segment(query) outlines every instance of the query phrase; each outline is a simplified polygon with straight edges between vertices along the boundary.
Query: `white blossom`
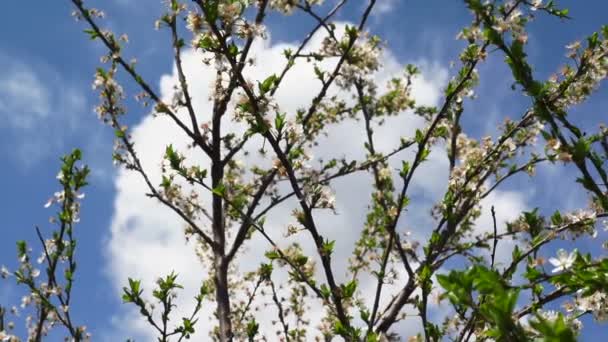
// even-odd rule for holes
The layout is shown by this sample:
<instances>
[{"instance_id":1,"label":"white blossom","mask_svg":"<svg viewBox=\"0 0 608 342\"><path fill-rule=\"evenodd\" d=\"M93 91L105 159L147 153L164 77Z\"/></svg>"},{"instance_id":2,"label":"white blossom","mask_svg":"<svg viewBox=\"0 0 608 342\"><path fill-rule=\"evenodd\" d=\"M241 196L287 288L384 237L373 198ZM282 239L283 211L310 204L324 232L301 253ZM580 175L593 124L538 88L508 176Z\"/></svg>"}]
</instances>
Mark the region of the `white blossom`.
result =
<instances>
[{"instance_id":1,"label":"white blossom","mask_svg":"<svg viewBox=\"0 0 608 342\"><path fill-rule=\"evenodd\" d=\"M386 167L379 170L378 174L379 178L384 180L386 179L390 179L392 173L390 168Z\"/></svg>"},{"instance_id":2,"label":"white blossom","mask_svg":"<svg viewBox=\"0 0 608 342\"><path fill-rule=\"evenodd\" d=\"M608 320L608 296L604 293L599 291L589 296L577 298L575 302L578 310L582 312L591 312L597 321L604 321Z\"/></svg>"},{"instance_id":3,"label":"white blossom","mask_svg":"<svg viewBox=\"0 0 608 342\"><path fill-rule=\"evenodd\" d=\"M32 298L31 296L23 296L21 300L21 308L24 308L30 304L31 304Z\"/></svg>"},{"instance_id":4,"label":"white blossom","mask_svg":"<svg viewBox=\"0 0 608 342\"><path fill-rule=\"evenodd\" d=\"M20 340L15 336L7 333L7 332L3 330L1 331L0 332L0 341L5 342L15 342Z\"/></svg>"},{"instance_id":5,"label":"white blossom","mask_svg":"<svg viewBox=\"0 0 608 342\"><path fill-rule=\"evenodd\" d=\"M576 259L577 254L576 250L568 254L565 250L561 249L557 253L557 258L549 258L548 261L555 267L551 272L554 273L560 272L571 268L573 264Z\"/></svg>"},{"instance_id":6,"label":"white blossom","mask_svg":"<svg viewBox=\"0 0 608 342\"><path fill-rule=\"evenodd\" d=\"M33 278L37 278L40 274L40 270L38 269L34 269L31 271L31 275Z\"/></svg>"},{"instance_id":7,"label":"white blossom","mask_svg":"<svg viewBox=\"0 0 608 342\"><path fill-rule=\"evenodd\" d=\"M203 25L203 19L200 14L192 11L188 13L186 23L187 21L187 27L190 31L194 32L198 32L202 29Z\"/></svg>"},{"instance_id":8,"label":"white blossom","mask_svg":"<svg viewBox=\"0 0 608 342\"><path fill-rule=\"evenodd\" d=\"M9 272L8 268L3 265L0 268L0 277L4 279L5 279L11 275L10 270Z\"/></svg>"},{"instance_id":9,"label":"white blossom","mask_svg":"<svg viewBox=\"0 0 608 342\"><path fill-rule=\"evenodd\" d=\"M555 321L559 315L557 311L551 310L547 310L549 311L541 311L540 314L543 318L549 321Z\"/></svg>"}]
</instances>

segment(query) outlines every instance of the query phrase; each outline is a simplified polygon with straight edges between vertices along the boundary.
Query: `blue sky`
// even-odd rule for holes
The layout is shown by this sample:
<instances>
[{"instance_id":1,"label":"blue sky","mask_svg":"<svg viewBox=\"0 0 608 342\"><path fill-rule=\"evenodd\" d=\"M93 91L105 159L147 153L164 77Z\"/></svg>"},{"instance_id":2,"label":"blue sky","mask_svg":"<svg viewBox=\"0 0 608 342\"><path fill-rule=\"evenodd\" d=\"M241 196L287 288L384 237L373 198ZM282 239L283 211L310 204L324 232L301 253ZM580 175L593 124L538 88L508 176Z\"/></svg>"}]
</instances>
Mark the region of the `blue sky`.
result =
<instances>
[{"instance_id":1,"label":"blue sky","mask_svg":"<svg viewBox=\"0 0 608 342\"><path fill-rule=\"evenodd\" d=\"M74 309L76 315L97 337L117 326L111 320L120 312L122 305L109 276L107 248L115 203L117 174L111 163L112 132L98 121L92 109L98 100L90 85L103 48L83 35L84 24L70 19L71 3L66 0L49 2L10 1L4 4L5 14L0 24L0 152L4 157L4 166L0 173L0 185L5 194L2 198L2 238L0 242L0 265L15 266L15 241L20 239L33 240L35 224L49 232L48 217L53 213L42 206L57 188L55 178L59 165L59 157L77 146L84 151L84 159L93 169L78 230L80 257ZM384 0L392 9L371 18L370 29L388 42L388 48L399 63L420 62L426 65L425 71L448 69L449 62L456 59L463 44L455 39L458 30L469 22L470 16L461 1L434 0L430 1ZM86 2L104 10L109 18L103 22L117 33L129 33L127 56L137 57L141 74L157 89L162 75L171 73L168 32L155 32L153 23L160 10L160 1L109 0ZM608 2L601 0L571 1L559 1L562 7L569 8L573 20L564 23L554 18L542 17L531 25L528 51L537 76L545 78L565 62L564 47L568 42L583 38L607 22ZM513 78L500 57L494 57L480 68L482 81L477 91L480 98L467 108L472 113L465 121L465 127L479 135L494 134L493 125L505 115L517 117L530 101L509 89ZM505 189L522 193L527 202L551 212L556 208L577 208L586 202L584 194L576 189L572 171L561 167L558 171L540 169L537 178L520 177L507 184ZM269 29L273 43L295 41L311 25L310 21L270 16ZM572 111L586 122L598 122L600 117L607 118L608 89L603 85L592 100ZM22 291L0 281L0 304L18 303ZM580 340L593 341L606 333L607 325L597 326L587 319L583 322L592 329L587 329ZM137 125L148 113L128 100L130 111L126 124ZM347 22L361 11L360 1L354 1L339 18ZM131 100L135 89L128 81L125 86ZM553 186L557 179L561 188Z\"/></svg>"}]
</instances>

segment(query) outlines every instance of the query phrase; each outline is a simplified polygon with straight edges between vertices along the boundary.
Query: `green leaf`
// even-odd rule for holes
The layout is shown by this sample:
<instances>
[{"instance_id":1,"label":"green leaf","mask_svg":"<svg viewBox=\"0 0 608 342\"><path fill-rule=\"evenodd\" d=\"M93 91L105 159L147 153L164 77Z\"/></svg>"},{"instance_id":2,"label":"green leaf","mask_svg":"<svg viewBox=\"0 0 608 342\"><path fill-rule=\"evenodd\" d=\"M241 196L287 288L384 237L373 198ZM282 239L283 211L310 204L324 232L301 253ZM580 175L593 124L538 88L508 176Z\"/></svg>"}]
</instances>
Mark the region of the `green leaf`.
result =
<instances>
[{"instance_id":1,"label":"green leaf","mask_svg":"<svg viewBox=\"0 0 608 342\"><path fill-rule=\"evenodd\" d=\"M123 303L127 303L134 302L134 300L132 296L126 291L126 288L124 288L125 293L123 293L122 297Z\"/></svg>"},{"instance_id":2,"label":"green leaf","mask_svg":"<svg viewBox=\"0 0 608 342\"><path fill-rule=\"evenodd\" d=\"M280 258L280 254L276 251L267 251L265 254L266 258L270 259L271 260L279 259Z\"/></svg>"},{"instance_id":3,"label":"green leaf","mask_svg":"<svg viewBox=\"0 0 608 342\"><path fill-rule=\"evenodd\" d=\"M362 309L360 311L360 316L363 321L367 323L369 322L370 314L370 312L368 310Z\"/></svg>"},{"instance_id":4,"label":"green leaf","mask_svg":"<svg viewBox=\"0 0 608 342\"><path fill-rule=\"evenodd\" d=\"M254 318L247 324L247 335L250 340L253 340L254 338L258 333L259 329L259 325Z\"/></svg>"},{"instance_id":5,"label":"green leaf","mask_svg":"<svg viewBox=\"0 0 608 342\"><path fill-rule=\"evenodd\" d=\"M270 91L274 85L277 80L277 76L274 74L266 78L262 83L258 83L258 87L261 94L262 95L263 95Z\"/></svg>"},{"instance_id":6,"label":"green leaf","mask_svg":"<svg viewBox=\"0 0 608 342\"><path fill-rule=\"evenodd\" d=\"M212 189L213 194L214 194L220 197L223 197L226 189L225 185L222 183L221 182L218 186Z\"/></svg>"},{"instance_id":7,"label":"green leaf","mask_svg":"<svg viewBox=\"0 0 608 342\"><path fill-rule=\"evenodd\" d=\"M345 30L351 41L357 38L358 36L359 31L358 31L357 27L349 25L346 25Z\"/></svg>"},{"instance_id":8,"label":"green leaf","mask_svg":"<svg viewBox=\"0 0 608 342\"><path fill-rule=\"evenodd\" d=\"M355 280L353 280L348 283L342 286L342 292L343 298L352 298L356 290L357 286L357 281Z\"/></svg>"},{"instance_id":9,"label":"green leaf","mask_svg":"<svg viewBox=\"0 0 608 342\"><path fill-rule=\"evenodd\" d=\"M599 41L599 36L598 32L594 32L592 35L587 38L589 48L592 49L596 47L598 45Z\"/></svg>"},{"instance_id":10,"label":"green leaf","mask_svg":"<svg viewBox=\"0 0 608 342\"><path fill-rule=\"evenodd\" d=\"M410 169L410 165L409 162L403 161L402 162L402 167L400 172L400 176L402 177L406 177Z\"/></svg>"},{"instance_id":11,"label":"green leaf","mask_svg":"<svg viewBox=\"0 0 608 342\"><path fill-rule=\"evenodd\" d=\"M296 265L301 266L305 265L307 263L308 259L308 257L303 255L300 255L296 256L294 261Z\"/></svg>"},{"instance_id":12,"label":"green leaf","mask_svg":"<svg viewBox=\"0 0 608 342\"><path fill-rule=\"evenodd\" d=\"M466 0L467 6L473 11L477 13L483 10L483 6L480 0Z\"/></svg>"},{"instance_id":13,"label":"green leaf","mask_svg":"<svg viewBox=\"0 0 608 342\"><path fill-rule=\"evenodd\" d=\"M420 161L425 161L430 154L431 150L427 148L426 148L424 149L423 149L421 154L420 155Z\"/></svg>"},{"instance_id":14,"label":"green leaf","mask_svg":"<svg viewBox=\"0 0 608 342\"><path fill-rule=\"evenodd\" d=\"M179 332L182 332L186 338L189 338L191 334L195 333L194 324L196 323L196 319L195 321L191 321L189 318L183 317L182 320L182 330Z\"/></svg>"},{"instance_id":15,"label":"green leaf","mask_svg":"<svg viewBox=\"0 0 608 342\"><path fill-rule=\"evenodd\" d=\"M563 9L556 12L556 13L559 17L563 17L564 18L568 17L569 13L569 9Z\"/></svg>"},{"instance_id":16,"label":"green leaf","mask_svg":"<svg viewBox=\"0 0 608 342\"><path fill-rule=\"evenodd\" d=\"M94 29L85 29L84 32L90 36L88 37L92 40L98 39L99 35Z\"/></svg>"},{"instance_id":17,"label":"green leaf","mask_svg":"<svg viewBox=\"0 0 608 342\"><path fill-rule=\"evenodd\" d=\"M322 284L320 287L320 291L321 295L324 299L329 299L331 295L331 291L327 285L326 284Z\"/></svg>"},{"instance_id":18,"label":"green leaf","mask_svg":"<svg viewBox=\"0 0 608 342\"><path fill-rule=\"evenodd\" d=\"M334 249L335 244L335 240L331 240L333 241L327 241L323 242L322 246L321 249L322 247L321 253L322 251L322 255L331 255Z\"/></svg>"},{"instance_id":19,"label":"green leaf","mask_svg":"<svg viewBox=\"0 0 608 342\"><path fill-rule=\"evenodd\" d=\"M421 144L422 143L424 139L424 135L422 131L419 129L417 129L415 135L415 141L419 144Z\"/></svg>"},{"instance_id":20,"label":"green leaf","mask_svg":"<svg viewBox=\"0 0 608 342\"><path fill-rule=\"evenodd\" d=\"M209 50L213 48L215 44L214 45L214 40L208 35L204 35L203 37L198 40L198 42L197 46L202 49L205 50Z\"/></svg>"},{"instance_id":21,"label":"green leaf","mask_svg":"<svg viewBox=\"0 0 608 342\"><path fill-rule=\"evenodd\" d=\"M162 177L162 181L160 185L162 188L167 189L172 185L172 178L168 177L163 175Z\"/></svg>"},{"instance_id":22,"label":"green leaf","mask_svg":"<svg viewBox=\"0 0 608 342\"><path fill-rule=\"evenodd\" d=\"M483 32L486 39L495 45L500 45L502 42L502 38L500 34L495 30L491 28L486 28Z\"/></svg>"},{"instance_id":23,"label":"green leaf","mask_svg":"<svg viewBox=\"0 0 608 342\"><path fill-rule=\"evenodd\" d=\"M185 159L181 156L174 150L172 145L171 144L166 147L165 152L165 157L169 162L172 169L178 171L182 169L181 163Z\"/></svg>"},{"instance_id":24,"label":"green leaf","mask_svg":"<svg viewBox=\"0 0 608 342\"><path fill-rule=\"evenodd\" d=\"M440 126L434 130L434 134L436 137L447 138L449 134L448 128L444 126Z\"/></svg>"},{"instance_id":25,"label":"green leaf","mask_svg":"<svg viewBox=\"0 0 608 342\"><path fill-rule=\"evenodd\" d=\"M521 258L522 253L519 247L519 246L516 245L513 250L512 253L512 260L519 260L520 256Z\"/></svg>"},{"instance_id":26,"label":"green leaf","mask_svg":"<svg viewBox=\"0 0 608 342\"><path fill-rule=\"evenodd\" d=\"M218 17L218 13L219 1L217 0L210 0L204 2L204 11L206 15L207 20L212 23L216 21Z\"/></svg>"},{"instance_id":27,"label":"green leaf","mask_svg":"<svg viewBox=\"0 0 608 342\"><path fill-rule=\"evenodd\" d=\"M523 215L524 221L528 224L529 228L529 232L532 237L536 237L543 229L545 223L543 218L538 214L538 208L536 208L532 211L528 212L524 212Z\"/></svg>"},{"instance_id":28,"label":"green leaf","mask_svg":"<svg viewBox=\"0 0 608 342\"><path fill-rule=\"evenodd\" d=\"M558 313L557 317L553 321L545 318L539 314L537 314L535 319L530 320L530 326L537 331L544 341L559 342L575 342L577 338L575 334L566 322L562 313Z\"/></svg>"},{"instance_id":29,"label":"green leaf","mask_svg":"<svg viewBox=\"0 0 608 342\"><path fill-rule=\"evenodd\" d=\"M553 225L558 226L562 225L563 221L563 219L560 212L557 209L551 217L551 221Z\"/></svg>"},{"instance_id":30,"label":"green leaf","mask_svg":"<svg viewBox=\"0 0 608 342\"><path fill-rule=\"evenodd\" d=\"M373 332L370 332L366 337L366 342L379 342L380 340L377 334Z\"/></svg>"},{"instance_id":31,"label":"green leaf","mask_svg":"<svg viewBox=\"0 0 608 342\"><path fill-rule=\"evenodd\" d=\"M277 113L274 121L275 127L278 132L281 132L285 124L286 120L286 114L283 114Z\"/></svg>"},{"instance_id":32,"label":"green leaf","mask_svg":"<svg viewBox=\"0 0 608 342\"><path fill-rule=\"evenodd\" d=\"M348 329L339 321L334 322L333 331L335 334L343 337L348 335Z\"/></svg>"},{"instance_id":33,"label":"green leaf","mask_svg":"<svg viewBox=\"0 0 608 342\"><path fill-rule=\"evenodd\" d=\"M142 289L141 291L141 283L139 280L135 280L131 278L128 278L129 285L128 289L127 287L123 287L123 293L122 298L124 303L136 302L138 301L140 296L143 291Z\"/></svg>"},{"instance_id":34,"label":"green leaf","mask_svg":"<svg viewBox=\"0 0 608 342\"><path fill-rule=\"evenodd\" d=\"M133 278L128 278L129 286L131 290L132 293L140 293L141 281L132 279Z\"/></svg>"},{"instance_id":35,"label":"green leaf","mask_svg":"<svg viewBox=\"0 0 608 342\"><path fill-rule=\"evenodd\" d=\"M575 162L580 162L584 161L584 160L590 151L591 149L591 143L588 138L582 137L574 144L572 152L572 157Z\"/></svg>"},{"instance_id":36,"label":"green leaf","mask_svg":"<svg viewBox=\"0 0 608 342\"><path fill-rule=\"evenodd\" d=\"M440 234L437 232L433 232L431 236L430 241L429 240L430 245L435 245L439 242L441 238L441 234Z\"/></svg>"},{"instance_id":37,"label":"green leaf","mask_svg":"<svg viewBox=\"0 0 608 342\"><path fill-rule=\"evenodd\" d=\"M271 264L261 264L259 272L260 272L260 276L264 279L270 279L271 275L273 271L273 265Z\"/></svg>"},{"instance_id":38,"label":"green leaf","mask_svg":"<svg viewBox=\"0 0 608 342\"><path fill-rule=\"evenodd\" d=\"M233 42L228 48L228 52L230 56L235 57L238 55L238 48Z\"/></svg>"},{"instance_id":39,"label":"green leaf","mask_svg":"<svg viewBox=\"0 0 608 342\"><path fill-rule=\"evenodd\" d=\"M427 265L424 265L419 273L419 278L423 288L429 288L432 286L432 282L431 278L433 274L432 268Z\"/></svg>"},{"instance_id":40,"label":"green leaf","mask_svg":"<svg viewBox=\"0 0 608 342\"><path fill-rule=\"evenodd\" d=\"M20 258L24 257L27 253L27 244L24 240L20 240L16 242L17 246L18 256Z\"/></svg>"}]
</instances>

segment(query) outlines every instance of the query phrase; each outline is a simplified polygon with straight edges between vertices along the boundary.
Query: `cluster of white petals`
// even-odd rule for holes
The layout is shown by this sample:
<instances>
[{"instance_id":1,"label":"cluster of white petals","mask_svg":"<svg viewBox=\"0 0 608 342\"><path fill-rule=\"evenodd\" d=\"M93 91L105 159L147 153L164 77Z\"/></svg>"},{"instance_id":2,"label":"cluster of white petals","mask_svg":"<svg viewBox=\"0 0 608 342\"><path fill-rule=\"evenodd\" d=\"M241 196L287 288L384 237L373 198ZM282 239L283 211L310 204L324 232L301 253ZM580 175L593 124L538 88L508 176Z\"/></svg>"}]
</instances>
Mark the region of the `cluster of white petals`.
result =
<instances>
[{"instance_id":1,"label":"cluster of white petals","mask_svg":"<svg viewBox=\"0 0 608 342\"><path fill-rule=\"evenodd\" d=\"M548 260L554 267L551 273L561 272L570 269L573 265L576 259L577 255L577 251L575 250L569 253L561 248L557 253L557 258L549 258Z\"/></svg>"},{"instance_id":2,"label":"cluster of white petals","mask_svg":"<svg viewBox=\"0 0 608 342\"><path fill-rule=\"evenodd\" d=\"M577 298L575 302L577 309L583 312L590 312L597 321L603 322L608 320L608 295L603 292L598 291L593 294L589 296Z\"/></svg>"},{"instance_id":3,"label":"cluster of white petals","mask_svg":"<svg viewBox=\"0 0 608 342\"><path fill-rule=\"evenodd\" d=\"M270 7L283 13L284 14L288 15L292 14L295 8L300 2L300 0L270 0ZM322 4L324 0L306 0L306 6L318 5Z\"/></svg>"}]
</instances>

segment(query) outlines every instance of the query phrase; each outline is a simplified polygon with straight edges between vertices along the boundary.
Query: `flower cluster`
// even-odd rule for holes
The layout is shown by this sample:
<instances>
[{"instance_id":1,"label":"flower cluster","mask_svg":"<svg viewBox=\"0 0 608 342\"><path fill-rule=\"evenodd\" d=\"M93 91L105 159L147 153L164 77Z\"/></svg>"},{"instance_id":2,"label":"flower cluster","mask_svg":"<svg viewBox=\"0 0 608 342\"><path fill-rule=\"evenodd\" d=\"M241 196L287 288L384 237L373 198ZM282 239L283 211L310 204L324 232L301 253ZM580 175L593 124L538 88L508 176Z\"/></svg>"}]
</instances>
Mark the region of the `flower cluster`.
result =
<instances>
[{"instance_id":1,"label":"flower cluster","mask_svg":"<svg viewBox=\"0 0 608 342\"><path fill-rule=\"evenodd\" d=\"M300 3L300 0L270 0L270 7L287 15L292 14L297 5ZM319 5L323 4L324 0L305 0L305 6L308 7L315 5Z\"/></svg>"},{"instance_id":2,"label":"flower cluster","mask_svg":"<svg viewBox=\"0 0 608 342\"><path fill-rule=\"evenodd\" d=\"M580 209L573 212L567 214L563 216L563 221L561 224L568 227L567 231L570 236L573 240L584 234L594 237L598 234L595 227L596 217L596 212L592 210L584 209Z\"/></svg>"},{"instance_id":3,"label":"flower cluster","mask_svg":"<svg viewBox=\"0 0 608 342\"><path fill-rule=\"evenodd\" d=\"M335 197L331 189L327 186L313 186L308 192L309 201L311 208L328 209L335 209Z\"/></svg>"},{"instance_id":4,"label":"flower cluster","mask_svg":"<svg viewBox=\"0 0 608 342\"><path fill-rule=\"evenodd\" d=\"M514 39L524 44L528 41L528 37L525 31L524 26L527 20L523 15L522 11L518 9L509 9L508 12L510 12L506 18L500 16L495 18L494 25L491 27L499 33L511 32Z\"/></svg>"},{"instance_id":5,"label":"flower cluster","mask_svg":"<svg viewBox=\"0 0 608 342\"><path fill-rule=\"evenodd\" d=\"M95 74L92 89L100 91L100 96L101 104L96 107L95 110L100 120L107 124L112 124L112 116L120 113L124 113L125 109L120 104L121 100L125 98L122 86L114 79L114 71L107 72L99 68Z\"/></svg>"},{"instance_id":6,"label":"flower cluster","mask_svg":"<svg viewBox=\"0 0 608 342\"><path fill-rule=\"evenodd\" d=\"M88 11L88 15L91 17L101 19L105 18L105 12L101 10L94 8L89 8ZM77 21L84 19L84 18L80 11L74 10L71 14L73 18Z\"/></svg>"},{"instance_id":7,"label":"flower cluster","mask_svg":"<svg viewBox=\"0 0 608 342\"><path fill-rule=\"evenodd\" d=\"M575 300L576 308L577 309L582 312L588 312L592 313L594 318L598 321L604 322L608 320L608 295L604 292L598 291L589 296L580 296Z\"/></svg>"},{"instance_id":8,"label":"flower cluster","mask_svg":"<svg viewBox=\"0 0 608 342\"><path fill-rule=\"evenodd\" d=\"M474 139L469 138L465 133L459 133L456 138L455 151L450 152L455 154L461 163L454 167L450 174L450 178L448 184L452 189L457 189L466 184L468 190L474 191L476 187L477 183L468 177L472 176L471 172L477 169L486 161L485 159L494 147L491 137L484 137L480 142ZM515 150L515 146L510 140L508 144L504 145L507 152L511 153Z\"/></svg>"},{"instance_id":9,"label":"flower cluster","mask_svg":"<svg viewBox=\"0 0 608 342\"><path fill-rule=\"evenodd\" d=\"M336 84L344 89L348 89L354 85L356 81L367 78L378 70L381 51L380 39L376 36L370 36L365 32L360 32L355 28L351 27L347 27L345 33L339 42L332 36L327 37L323 40L320 52L324 57L340 57L346 54L345 58L345 62L340 71L340 77L336 80Z\"/></svg>"},{"instance_id":10,"label":"flower cluster","mask_svg":"<svg viewBox=\"0 0 608 342\"><path fill-rule=\"evenodd\" d=\"M558 75L553 75L546 84L549 96L554 101L555 107L559 110L565 110L576 104L583 102L599 85L601 81L605 80L608 74L608 28L602 32L602 39L598 33L593 35L588 39L589 43L586 47L582 47L581 43L577 41L566 46L568 51L567 56L575 61L575 67L567 65L563 67Z\"/></svg>"},{"instance_id":11,"label":"flower cluster","mask_svg":"<svg viewBox=\"0 0 608 342\"><path fill-rule=\"evenodd\" d=\"M581 331L583 327L582 322L578 318L574 317L564 317L560 312L553 310L539 310L538 315L545 320L552 323L559 319L563 318L565 323L570 327L577 333Z\"/></svg>"},{"instance_id":12,"label":"flower cluster","mask_svg":"<svg viewBox=\"0 0 608 342\"><path fill-rule=\"evenodd\" d=\"M32 250L25 241L17 241L19 267L11 273L5 266L0 267L0 277L5 278L10 276L14 277L17 283L25 286L29 292L21 299L21 309L24 313L30 311L37 314L26 314L25 322L28 334L28 340L37 340L49 334L50 330L57 326L65 326L72 338L82 341L87 341L90 335L85 332L84 327L78 327L72 324L68 314L75 269L74 254L76 243L74 236L74 223L79 222L80 200L84 196L80 190L86 185L86 180L89 170L86 166L82 167L77 164L81 157L80 150L74 150L72 153L62 158L63 164L57 178L63 190L55 193L45 207L49 207L54 204L58 205L59 211L53 221L60 227L52 233L52 238L45 240L42 233L38 230L38 235L42 243L42 250L40 255L37 259L37 263L46 266L44 274L33 262L31 256ZM18 341L19 339L6 331L0 331L0 341ZM15 316L19 315L18 307L12 307L10 313ZM4 308L0 307L0 320L4 319ZM7 326L9 331L13 329L14 324L10 322Z\"/></svg>"},{"instance_id":13,"label":"flower cluster","mask_svg":"<svg viewBox=\"0 0 608 342\"><path fill-rule=\"evenodd\" d=\"M556 159L561 161L565 163L572 161L572 155L568 152L562 148L561 142L557 139L554 138L547 140L545 148L545 153L551 160Z\"/></svg>"}]
</instances>

